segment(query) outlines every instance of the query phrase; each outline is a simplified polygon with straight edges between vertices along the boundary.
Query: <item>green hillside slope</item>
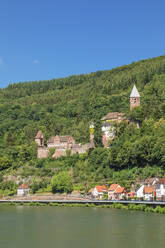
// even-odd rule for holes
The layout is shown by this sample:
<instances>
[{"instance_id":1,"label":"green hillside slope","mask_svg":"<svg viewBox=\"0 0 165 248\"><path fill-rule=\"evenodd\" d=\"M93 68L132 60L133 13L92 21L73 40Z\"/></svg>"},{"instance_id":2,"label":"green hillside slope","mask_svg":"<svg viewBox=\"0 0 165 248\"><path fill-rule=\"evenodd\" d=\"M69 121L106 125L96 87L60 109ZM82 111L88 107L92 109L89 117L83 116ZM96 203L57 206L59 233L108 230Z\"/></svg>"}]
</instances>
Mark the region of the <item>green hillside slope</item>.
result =
<instances>
[{"instance_id":1,"label":"green hillside slope","mask_svg":"<svg viewBox=\"0 0 165 248\"><path fill-rule=\"evenodd\" d=\"M151 173L164 173L165 147L165 56L145 60L125 66L119 67L115 69L106 71L100 71L85 75L73 76L65 78L45 81L11 84L6 88L0 90L0 169L3 174L13 172L26 166L30 166L29 173L33 174L37 167L43 172L43 176L48 175L53 175L51 168L56 168L73 169L72 175L75 183L88 182L97 182L106 180L113 175L114 171L131 168L138 170L138 174L142 167L149 166ZM34 142L34 138L38 130L42 130L46 139L52 135L58 134L63 135L70 134L75 138L77 143L86 143L89 139L89 124L92 119L95 123L96 127L95 131L96 143L97 148L90 154L63 158L56 160L49 159L42 161L36 160L36 148ZM140 120L142 124L141 128L137 129L133 124L129 126L122 124L118 127L118 137L112 144L110 149L101 148L101 141L100 120L106 113L113 111L125 112L135 120ZM129 114L129 95L135 83L141 95L141 107Z\"/></svg>"}]
</instances>

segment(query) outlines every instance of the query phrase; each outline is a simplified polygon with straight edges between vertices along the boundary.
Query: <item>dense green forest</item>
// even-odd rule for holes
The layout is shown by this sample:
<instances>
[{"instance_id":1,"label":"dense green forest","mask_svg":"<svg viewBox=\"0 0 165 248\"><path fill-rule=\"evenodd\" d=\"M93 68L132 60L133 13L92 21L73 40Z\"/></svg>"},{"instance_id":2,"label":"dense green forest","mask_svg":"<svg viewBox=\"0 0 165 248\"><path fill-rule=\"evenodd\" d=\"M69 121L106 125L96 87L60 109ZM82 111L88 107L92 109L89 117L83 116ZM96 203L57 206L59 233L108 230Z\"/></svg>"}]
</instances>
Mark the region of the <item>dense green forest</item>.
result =
<instances>
[{"instance_id":1,"label":"dense green forest","mask_svg":"<svg viewBox=\"0 0 165 248\"><path fill-rule=\"evenodd\" d=\"M32 177L30 182L34 192L43 188L49 190L52 178L62 171L69 171L75 189L83 189L87 190L96 183L108 183L116 181L120 182L129 187L130 182L139 177L143 178L156 175L160 176L164 175L165 167L165 56L161 56L155 58L144 60L114 69L105 71L98 71L94 73L44 81L12 84L5 88L0 90L0 169L1 173L0 182L1 189L15 190L15 183L9 185L2 179L7 175L21 176L23 178ZM45 139L45 145L48 138L52 135L58 134L63 135L70 134L75 138L77 143L86 143L89 139L89 124L92 120L95 124L95 143L96 147L94 150L82 155L67 156L56 160L51 158L39 160L36 157L36 145L34 142L34 138L38 130L42 129ZM101 119L106 113L113 112L123 112L134 121L140 122L140 127L138 130L135 124L130 124L122 123L117 126L117 138L111 144L109 149L103 148L101 142ZM135 83L141 95L141 106L129 111L129 95ZM41 177L45 179L40 180Z\"/></svg>"}]
</instances>

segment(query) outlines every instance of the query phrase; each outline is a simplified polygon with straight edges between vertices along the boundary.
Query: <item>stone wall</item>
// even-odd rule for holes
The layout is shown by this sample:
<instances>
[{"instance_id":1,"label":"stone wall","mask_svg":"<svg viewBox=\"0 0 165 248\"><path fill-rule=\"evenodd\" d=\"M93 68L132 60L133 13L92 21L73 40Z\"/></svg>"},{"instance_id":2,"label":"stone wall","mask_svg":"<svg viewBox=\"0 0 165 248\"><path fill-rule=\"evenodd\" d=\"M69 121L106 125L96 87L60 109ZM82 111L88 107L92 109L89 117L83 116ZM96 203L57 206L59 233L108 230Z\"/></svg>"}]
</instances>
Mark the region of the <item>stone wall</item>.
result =
<instances>
[{"instance_id":1,"label":"stone wall","mask_svg":"<svg viewBox=\"0 0 165 248\"><path fill-rule=\"evenodd\" d=\"M140 97L131 97L130 100L130 110L131 110L135 107L141 106L140 105Z\"/></svg>"},{"instance_id":2,"label":"stone wall","mask_svg":"<svg viewBox=\"0 0 165 248\"><path fill-rule=\"evenodd\" d=\"M41 158L39 159L44 158L48 158L49 154L49 149L45 147L38 147L37 152L37 158Z\"/></svg>"}]
</instances>

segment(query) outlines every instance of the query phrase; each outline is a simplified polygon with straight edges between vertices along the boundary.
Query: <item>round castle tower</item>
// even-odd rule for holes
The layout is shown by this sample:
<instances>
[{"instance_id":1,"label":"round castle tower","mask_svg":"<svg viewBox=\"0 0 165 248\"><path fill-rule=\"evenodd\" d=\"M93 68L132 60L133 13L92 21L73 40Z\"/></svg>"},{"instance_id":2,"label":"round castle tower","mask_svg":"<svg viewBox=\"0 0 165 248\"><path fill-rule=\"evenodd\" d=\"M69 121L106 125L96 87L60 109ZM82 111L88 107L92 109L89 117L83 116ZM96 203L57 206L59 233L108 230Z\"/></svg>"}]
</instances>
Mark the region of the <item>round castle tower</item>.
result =
<instances>
[{"instance_id":1,"label":"round castle tower","mask_svg":"<svg viewBox=\"0 0 165 248\"><path fill-rule=\"evenodd\" d=\"M140 95L135 85L134 86L130 95L130 110L131 110L135 107L141 106L140 105Z\"/></svg>"}]
</instances>

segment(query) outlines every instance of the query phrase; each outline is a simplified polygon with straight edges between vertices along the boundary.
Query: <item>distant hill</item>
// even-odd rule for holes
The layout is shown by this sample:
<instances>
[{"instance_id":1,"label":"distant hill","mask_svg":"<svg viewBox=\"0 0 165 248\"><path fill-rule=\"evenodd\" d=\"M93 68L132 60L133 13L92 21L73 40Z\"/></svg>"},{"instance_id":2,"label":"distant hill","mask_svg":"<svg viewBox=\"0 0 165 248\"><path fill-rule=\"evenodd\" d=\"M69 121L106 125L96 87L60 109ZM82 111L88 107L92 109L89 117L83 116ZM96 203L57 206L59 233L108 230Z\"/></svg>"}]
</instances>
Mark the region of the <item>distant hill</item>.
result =
<instances>
[{"instance_id":1,"label":"distant hill","mask_svg":"<svg viewBox=\"0 0 165 248\"><path fill-rule=\"evenodd\" d=\"M96 124L96 129L100 126L99 121L103 116L109 112L117 111L129 114L129 96L134 83L141 95L141 122L145 119L153 119L154 123L158 122L160 118L165 118L165 56L161 56L154 58L144 60L110 70L93 72L89 74L74 76L58 79L54 79L46 81L38 81L23 83L11 84L6 88L0 90L0 137L1 171L11 167L15 168L34 159L36 155L33 148L34 147L33 140L38 130L42 130L46 139L52 135L58 134L63 135L69 134L73 136L77 142L86 143L89 139L89 124L92 119ZM102 146L99 140L96 130L96 137L98 146ZM112 162L112 156L110 157L114 168L116 162ZM157 157L156 163L159 162ZM126 163L130 164L130 160ZM119 136L122 134L119 131Z\"/></svg>"}]
</instances>

